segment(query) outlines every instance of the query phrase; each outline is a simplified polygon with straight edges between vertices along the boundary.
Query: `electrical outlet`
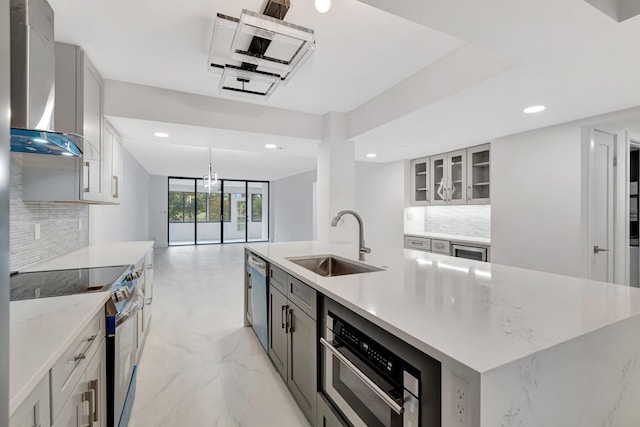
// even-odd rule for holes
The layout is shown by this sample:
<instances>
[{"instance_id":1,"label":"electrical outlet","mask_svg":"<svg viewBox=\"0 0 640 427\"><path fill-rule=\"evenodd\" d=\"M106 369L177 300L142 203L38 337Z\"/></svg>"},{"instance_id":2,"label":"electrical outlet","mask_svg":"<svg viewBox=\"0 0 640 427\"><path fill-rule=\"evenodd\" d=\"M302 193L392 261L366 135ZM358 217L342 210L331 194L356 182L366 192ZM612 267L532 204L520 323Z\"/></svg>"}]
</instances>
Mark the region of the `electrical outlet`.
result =
<instances>
[{"instance_id":1,"label":"electrical outlet","mask_svg":"<svg viewBox=\"0 0 640 427\"><path fill-rule=\"evenodd\" d=\"M456 426L464 427L468 426L468 405L469 383L463 379L454 374L451 374L451 414Z\"/></svg>"},{"instance_id":2,"label":"electrical outlet","mask_svg":"<svg viewBox=\"0 0 640 427\"><path fill-rule=\"evenodd\" d=\"M35 224L34 229L34 240L38 240L41 238L40 225L41 224Z\"/></svg>"}]
</instances>

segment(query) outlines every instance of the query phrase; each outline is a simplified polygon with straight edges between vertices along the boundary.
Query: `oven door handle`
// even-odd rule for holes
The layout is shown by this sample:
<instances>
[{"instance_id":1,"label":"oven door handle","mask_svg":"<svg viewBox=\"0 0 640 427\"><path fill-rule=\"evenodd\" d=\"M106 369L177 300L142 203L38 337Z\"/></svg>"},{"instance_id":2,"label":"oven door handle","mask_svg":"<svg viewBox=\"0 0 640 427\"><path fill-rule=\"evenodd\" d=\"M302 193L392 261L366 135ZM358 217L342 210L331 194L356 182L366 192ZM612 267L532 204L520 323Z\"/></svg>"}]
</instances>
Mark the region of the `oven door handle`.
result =
<instances>
[{"instance_id":1,"label":"oven door handle","mask_svg":"<svg viewBox=\"0 0 640 427\"><path fill-rule=\"evenodd\" d=\"M130 305L130 306L117 316L116 321L116 328L123 324L126 321L138 312L142 305L138 299Z\"/></svg>"},{"instance_id":2,"label":"oven door handle","mask_svg":"<svg viewBox=\"0 0 640 427\"><path fill-rule=\"evenodd\" d=\"M350 361L343 355L329 342L324 338L320 336L320 343L345 365L348 368L380 398L396 413L401 416L404 412L404 407L400 405L383 390L363 373Z\"/></svg>"}]
</instances>

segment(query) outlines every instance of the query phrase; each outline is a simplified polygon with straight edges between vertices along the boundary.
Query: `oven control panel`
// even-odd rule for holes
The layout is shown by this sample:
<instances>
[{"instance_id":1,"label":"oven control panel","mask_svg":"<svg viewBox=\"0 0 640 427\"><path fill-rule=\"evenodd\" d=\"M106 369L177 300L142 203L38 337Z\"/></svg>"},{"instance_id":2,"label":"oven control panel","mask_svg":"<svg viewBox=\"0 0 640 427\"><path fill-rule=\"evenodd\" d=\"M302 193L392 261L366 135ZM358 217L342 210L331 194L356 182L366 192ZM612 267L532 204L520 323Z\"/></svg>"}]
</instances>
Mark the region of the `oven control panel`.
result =
<instances>
[{"instance_id":1,"label":"oven control panel","mask_svg":"<svg viewBox=\"0 0 640 427\"><path fill-rule=\"evenodd\" d=\"M334 326L333 331L335 335L349 347L352 351L356 351L362 357L382 372L391 377L395 377L398 372L394 369L396 365L395 357L390 352L357 329L338 318L334 319Z\"/></svg>"}]
</instances>

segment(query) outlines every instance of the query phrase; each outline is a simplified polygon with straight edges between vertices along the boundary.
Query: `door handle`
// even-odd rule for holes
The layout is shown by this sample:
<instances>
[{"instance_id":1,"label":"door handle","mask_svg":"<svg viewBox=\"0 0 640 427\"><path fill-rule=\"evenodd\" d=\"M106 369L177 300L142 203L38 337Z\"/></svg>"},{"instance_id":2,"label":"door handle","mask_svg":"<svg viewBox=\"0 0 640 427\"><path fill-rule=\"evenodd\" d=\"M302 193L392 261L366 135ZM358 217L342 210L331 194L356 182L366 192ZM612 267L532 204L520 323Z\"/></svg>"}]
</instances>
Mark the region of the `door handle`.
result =
<instances>
[{"instance_id":1,"label":"door handle","mask_svg":"<svg viewBox=\"0 0 640 427\"><path fill-rule=\"evenodd\" d=\"M281 328L284 329L286 328L285 319L285 312L288 308L288 306L284 305L286 306L281 306Z\"/></svg>"},{"instance_id":2,"label":"door handle","mask_svg":"<svg viewBox=\"0 0 640 427\"><path fill-rule=\"evenodd\" d=\"M98 379L89 381L90 392L91 390L93 393L93 403L92 407L93 415L93 422L99 422L99 394Z\"/></svg>"},{"instance_id":3,"label":"door handle","mask_svg":"<svg viewBox=\"0 0 640 427\"><path fill-rule=\"evenodd\" d=\"M609 250L610 249L602 248L601 248L597 245L595 245L593 249L593 253L596 254L600 252L608 252Z\"/></svg>"},{"instance_id":4,"label":"door handle","mask_svg":"<svg viewBox=\"0 0 640 427\"><path fill-rule=\"evenodd\" d=\"M290 333L294 332L294 322L293 309L289 309L287 310L287 314L288 332Z\"/></svg>"},{"instance_id":5,"label":"door handle","mask_svg":"<svg viewBox=\"0 0 640 427\"><path fill-rule=\"evenodd\" d=\"M90 182L90 162L86 161L85 163L84 161L84 167L86 167L87 172L86 174L87 178L87 182L85 183L84 192L86 193L90 192L90 187L91 189Z\"/></svg>"}]
</instances>

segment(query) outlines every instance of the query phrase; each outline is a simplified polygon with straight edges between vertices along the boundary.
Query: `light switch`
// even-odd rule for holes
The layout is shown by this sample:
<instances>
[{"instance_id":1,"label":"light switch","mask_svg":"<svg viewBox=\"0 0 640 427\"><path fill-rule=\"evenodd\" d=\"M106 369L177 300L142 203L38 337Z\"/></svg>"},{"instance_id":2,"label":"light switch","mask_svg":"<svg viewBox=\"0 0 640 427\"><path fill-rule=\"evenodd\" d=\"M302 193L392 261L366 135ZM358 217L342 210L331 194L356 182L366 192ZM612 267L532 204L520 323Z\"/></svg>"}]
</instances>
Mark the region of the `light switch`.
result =
<instances>
[{"instance_id":1,"label":"light switch","mask_svg":"<svg viewBox=\"0 0 640 427\"><path fill-rule=\"evenodd\" d=\"M78 218L78 230L82 230L82 218Z\"/></svg>"},{"instance_id":2,"label":"light switch","mask_svg":"<svg viewBox=\"0 0 640 427\"><path fill-rule=\"evenodd\" d=\"M39 240L41 236L40 233L40 224L35 224L34 229L34 240Z\"/></svg>"}]
</instances>

